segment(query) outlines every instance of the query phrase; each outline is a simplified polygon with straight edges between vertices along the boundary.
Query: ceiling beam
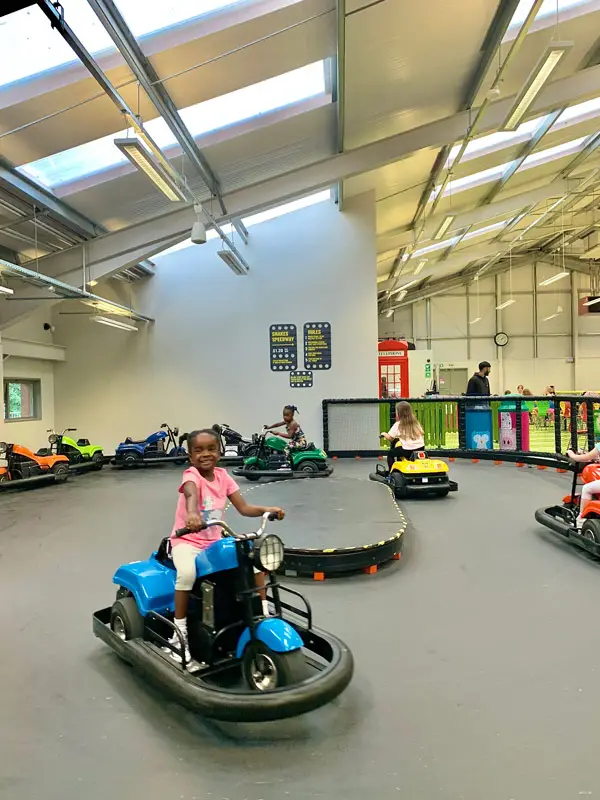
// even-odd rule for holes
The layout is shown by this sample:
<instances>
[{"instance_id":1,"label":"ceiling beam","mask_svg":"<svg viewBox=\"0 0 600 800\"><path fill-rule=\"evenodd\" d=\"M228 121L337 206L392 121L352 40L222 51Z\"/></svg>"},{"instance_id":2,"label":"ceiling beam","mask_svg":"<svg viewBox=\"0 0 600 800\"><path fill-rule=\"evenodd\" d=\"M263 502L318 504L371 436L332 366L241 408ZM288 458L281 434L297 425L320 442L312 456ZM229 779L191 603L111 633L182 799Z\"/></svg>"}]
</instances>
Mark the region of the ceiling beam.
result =
<instances>
[{"instance_id":1,"label":"ceiling beam","mask_svg":"<svg viewBox=\"0 0 600 800\"><path fill-rule=\"evenodd\" d=\"M500 0L496 13L488 30L480 51L481 55L473 73L466 87L459 110L470 110L474 104L494 58L501 44L513 16L519 4L519 0ZM437 155L428 180L419 200L412 222L414 228L424 212L432 192L436 186L450 154L452 143L448 143Z\"/></svg>"},{"instance_id":2,"label":"ceiling beam","mask_svg":"<svg viewBox=\"0 0 600 800\"><path fill-rule=\"evenodd\" d=\"M91 221L30 179L20 173L4 160L0 158L0 182L18 194L23 195L36 207L47 211L60 222L81 236L88 238L95 236L103 230Z\"/></svg>"},{"instance_id":3,"label":"ceiling beam","mask_svg":"<svg viewBox=\"0 0 600 800\"><path fill-rule=\"evenodd\" d=\"M176 138L184 152L198 171L211 193L218 199L222 213L227 214L222 198L219 181L182 119L176 107L151 63L145 56L118 9L112 0L87 0L149 98Z\"/></svg>"},{"instance_id":4,"label":"ceiling beam","mask_svg":"<svg viewBox=\"0 0 600 800\"><path fill-rule=\"evenodd\" d=\"M452 231L456 231L465 227L475 225L480 225L495 218L505 217L517 212L526 207L552 198L561 196L569 192L576 192L579 179L557 179L545 185L534 189L530 189L487 205L461 212L455 209L455 218L448 234L450 238ZM378 252L384 253L409 244L413 239L413 234L409 225L405 227L390 231L378 237ZM423 233L423 240L431 239L447 214L439 214L428 220Z\"/></svg>"}]
</instances>

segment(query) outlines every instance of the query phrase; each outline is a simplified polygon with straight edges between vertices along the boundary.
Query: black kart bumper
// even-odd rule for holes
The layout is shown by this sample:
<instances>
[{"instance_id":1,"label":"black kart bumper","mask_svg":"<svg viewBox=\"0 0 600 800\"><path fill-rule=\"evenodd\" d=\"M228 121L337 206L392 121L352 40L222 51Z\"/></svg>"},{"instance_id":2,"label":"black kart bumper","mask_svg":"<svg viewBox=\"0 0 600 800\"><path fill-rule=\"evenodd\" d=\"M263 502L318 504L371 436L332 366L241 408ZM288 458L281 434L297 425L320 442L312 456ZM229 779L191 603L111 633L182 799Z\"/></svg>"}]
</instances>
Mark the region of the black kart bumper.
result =
<instances>
[{"instance_id":1,"label":"black kart bumper","mask_svg":"<svg viewBox=\"0 0 600 800\"><path fill-rule=\"evenodd\" d=\"M327 665L308 679L297 685L263 693L246 690L234 691L203 680L202 673L189 674L176 664L158 654L148 643L140 639L124 641L115 635L110 627L110 607L93 614L93 633L116 651L119 656L141 672L148 680L161 687L183 706L206 717L233 722L259 722L283 719L303 714L316 709L333 700L348 686L353 674L353 658L347 646L329 633L296 627L304 642L307 661L320 667L324 658ZM321 658L320 662L315 661L315 654Z\"/></svg>"},{"instance_id":2,"label":"black kart bumper","mask_svg":"<svg viewBox=\"0 0 600 800\"><path fill-rule=\"evenodd\" d=\"M232 474L237 477L242 477L252 479L266 478L284 480L290 479L313 478L320 478L329 477L334 471L333 467L328 467L318 472L304 472L296 470L287 471L271 470L247 470L243 468L233 469Z\"/></svg>"},{"instance_id":3,"label":"black kart bumper","mask_svg":"<svg viewBox=\"0 0 600 800\"><path fill-rule=\"evenodd\" d=\"M37 484L47 484L55 482L60 483L65 482L67 476L60 476L58 480L56 474L49 472L51 473L30 477L28 478L16 479L4 482L0 482L0 490L5 490L16 489Z\"/></svg>"},{"instance_id":4,"label":"black kart bumper","mask_svg":"<svg viewBox=\"0 0 600 800\"><path fill-rule=\"evenodd\" d=\"M546 508L540 508L535 511L535 520L558 535L595 556L600 558L600 544L597 543L581 535L576 528L561 515L562 506L558 506Z\"/></svg>"},{"instance_id":5,"label":"black kart bumper","mask_svg":"<svg viewBox=\"0 0 600 800\"><path fill-rule=\"evenodd\" d=\"M431 484L410 484L398 485L387 475L375 472L369 475L370 480L382 483L386 485L399 497L407 497L421 495L421 494L428 495L441 494L445 495L449 492L454 492L458 491L458 486L457 482L449 480L447 482Z\"/></svg>"}]
</instances>

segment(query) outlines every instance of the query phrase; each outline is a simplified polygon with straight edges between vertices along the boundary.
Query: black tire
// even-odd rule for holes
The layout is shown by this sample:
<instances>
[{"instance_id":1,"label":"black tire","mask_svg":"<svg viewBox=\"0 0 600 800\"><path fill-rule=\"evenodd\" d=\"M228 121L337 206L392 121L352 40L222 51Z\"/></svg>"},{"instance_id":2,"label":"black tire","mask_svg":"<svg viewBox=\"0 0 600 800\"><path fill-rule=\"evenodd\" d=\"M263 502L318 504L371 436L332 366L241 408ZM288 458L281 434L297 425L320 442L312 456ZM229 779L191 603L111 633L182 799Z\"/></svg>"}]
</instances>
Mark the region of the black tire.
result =
<instances>
[{"instance_id":1,"label":"black tire","mask_svg":"<svg viewBox=\"0 0 600 800\"><path fill-rule=\"evenodd\" d=\"M132 596L132 594L129 590L124 587L120 586L117 591L116 594L116 600L120 600L126 597L128 597Z\"/></svg>"},{"instance_id":2,"label":"black tire","mask_svg":"<svg viewBox=\"0 0 600 800\"><path fill-rule=\"evenodd\" d=\"M119 457L119 465L125 468L131 468L139 465L142 461L142 457L138 453L134 451L127 452Z\"/></svg>"},{"instance_id":3,"label":"black tire","mask_svg":"<svg viewBox=\"0 0 600 800\"><path fill-rule=\"evenodd\" d=\"M242 671L245 682L253 691L262 692L272 691L283 687L296 685L307 679L310 675L310 671L302 650L295 650L291 652L281 653L274 652L265 644L261 642L247 645L242 660Z\"/></svg>"},{"instance_id":4,"label":"black tire","mask_svg":"<svg viewBox=\"0 0 600 800\"><path fill-rule=\"evenodd\" d=\"M54 465L51 470L55 477L56 482L63 482L67 480L69 473L69 464L61 462Z\"/></svg>"},{"instance_id":5,"label":"black tire","mask_svg":"<svg viewBox=\"0 0 600 800\"><path fill-rule=\"evenodd\" d=\"M103 467L104 463L104 456L102 452L97 452L93 454L91 460L96 471L100 471Z\"/></svg>"},{"instance_id":6,"label":"black tire","mask_svg":"<svg viewBox=\"0 0 600 800\"><path fill-rule=\"evenodd\" d=\"M581 531L581 536L597 544L600 544L600 519L595 518L585 519Z\"/></svg>"},{"instance_id":7,"label":"black tire","mask_svg":"<svg viewBox=\"0 0 600 800\"><path fill-rule=\"evenodd\" d=\"M113 605L111 610L110 625L112 631L120 638L125 641L137 638L142 638L144 633L144 620L139 612L136 601L133 597L125 597L116 601Z\"/></svg>"},{"instance_id":8,"label":"black tire","mask_svg":"<svg viewBox=\"0 0 600 800\"><path fill-rule=\"evenodd\" d=\"M254 463L243 467L244 470L249 471L259 471L258 465ZM258 481L260 479L260 475L245 475L246 479L252 482Z\"/></svg>"},{"instance_id":9,"label":"black tire","mask_svg":"<svg viewBox=\"0 0 600 800\"><path fill-rule=\"evenodd\" d=\"M390 472L390 480L392 488L396 497L404 497L406 494L406 484L404 479L401 474L396 471Z\"/></svg>"},{"instance_id":10,"label":"black tire","mask_svg":"<svg viewBox=\"0 0 600 800\"><path fill-rule=\"evenodd\" d=\"M319 466L315 461L306 460L301 462L296 471L306 473L316 474L320 471Z\"/></svg>"},{"instance_id":11,"label":"black tire","mask_svg":"<svg viewBox=\"0 0 600 800\"><path fill-rule=\"evenodd\" d=\"M239 451L239 455L246 459L256 456L258 452L258 446L251 444L243 448Z\"/></svg>"},{"instance_id":12,"label":"black tire","mask_svg":"<svg viewBox=\"0 0 600 800\"><path fill-rule=\"evenodd\" d=\"M443 498L447 497L450 491L450 489L448 488L444 488L446 489L436 491L436 496L442 498Z\"/></svg>"},{"instance_id":13,"label":"black tire","mask_svg":"<svg viewBox=\"0 0 600 800\"><path fill-rule=\"evenodd\" d=\"M0 475L0 483L8 483L10 480L9 476L5 473L1 474Z\"/></svg>"}]
</instances>

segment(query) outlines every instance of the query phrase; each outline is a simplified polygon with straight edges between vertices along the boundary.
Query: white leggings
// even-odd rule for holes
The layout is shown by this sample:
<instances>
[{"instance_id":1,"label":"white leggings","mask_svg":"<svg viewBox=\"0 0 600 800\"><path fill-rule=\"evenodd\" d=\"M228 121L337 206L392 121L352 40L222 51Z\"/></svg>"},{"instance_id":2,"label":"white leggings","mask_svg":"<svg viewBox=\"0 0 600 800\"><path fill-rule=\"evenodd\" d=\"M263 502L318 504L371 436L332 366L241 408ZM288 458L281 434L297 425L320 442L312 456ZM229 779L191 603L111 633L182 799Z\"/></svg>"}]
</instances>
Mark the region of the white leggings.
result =
<instances>
[{"instance_id":1,"label":"white leggings","mask_svg":"<svg viewBox=\"0 0 600 800\"><path fill-rule=\"evenodd\" d=\"M173 547L171 556L176 569L176 573L175 591L191 591L194 585L196 578L196 557L204 548L200 548L188 543L182 542ZM261 572L254 567L255 574Z\"/></svg>"},{"instance_id":2,"label":"white leggings","mask_svg":"<svg viewBox=\"0 0 600 800\"><path fill-rule=\"evenodd\" d=\"M592 499L594 495L600 494L600 479L583 485L581 494L580 513L579 511L581 517L585 508Z\"/></svg>"}]
</instances>

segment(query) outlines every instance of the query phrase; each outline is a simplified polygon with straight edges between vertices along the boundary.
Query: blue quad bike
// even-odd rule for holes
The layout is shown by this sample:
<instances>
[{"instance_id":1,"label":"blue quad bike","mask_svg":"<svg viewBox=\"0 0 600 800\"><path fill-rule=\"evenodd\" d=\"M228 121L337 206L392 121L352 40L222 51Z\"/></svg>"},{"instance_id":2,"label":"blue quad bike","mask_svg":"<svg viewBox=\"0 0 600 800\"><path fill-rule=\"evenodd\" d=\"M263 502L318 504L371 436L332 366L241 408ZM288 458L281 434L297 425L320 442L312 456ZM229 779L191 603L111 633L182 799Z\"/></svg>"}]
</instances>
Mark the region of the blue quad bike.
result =
<instances>
[{"instance_id":1,"label":"blue quad bike","mask_svg":"<svg viewBox=\"0 0 600 800\"><path fill-rule=\"evenodd\" d=\"M185 434L179 437L178 442L179 429L170 427L167 423L163 423L158 431L151 434L144 440L134 440L129 437L116 448L115 455L112 464L121 467L134 467L144 465L172 462L178 465L182 465L188 462L188 453L183 444L186 438Z\"/></svg>"},{"instance_id":2,"label":"blue quad bike","mask_svg":"<svg viewBox=\"0 0 600 800\"><path fill-rule=\"evenodd\" d=\"M288 718L314 710L333 700L347 687L353 675L353 658L347 646L336 637L313 627L311 607L301 594L279 584L275 574L284 559L284 545L279 537L265 532L269 515L265 514L258 532L238 536L224 521L210 521L207 526L221 526L224 536L196 556L197 578L192 591L188 621L188 637L194 672L186 665L183 641L174 647L168 641L178 629L173 623L175 571L166 537L149 559L121 566L112 578L118 589L114 604L93 614L93 632L123 658L188 709L214 719L238 722L256 722ZM263 588L255 585L255 568L267 574ZM271 615L264 617L261 591L266 592ZM183 528L177 535L190 532Z\"/></svg>"}]
</instances>

